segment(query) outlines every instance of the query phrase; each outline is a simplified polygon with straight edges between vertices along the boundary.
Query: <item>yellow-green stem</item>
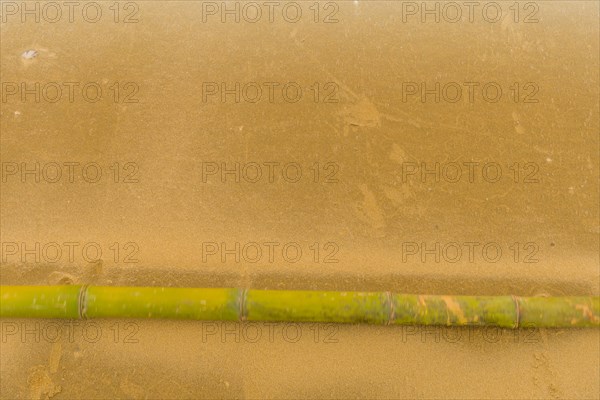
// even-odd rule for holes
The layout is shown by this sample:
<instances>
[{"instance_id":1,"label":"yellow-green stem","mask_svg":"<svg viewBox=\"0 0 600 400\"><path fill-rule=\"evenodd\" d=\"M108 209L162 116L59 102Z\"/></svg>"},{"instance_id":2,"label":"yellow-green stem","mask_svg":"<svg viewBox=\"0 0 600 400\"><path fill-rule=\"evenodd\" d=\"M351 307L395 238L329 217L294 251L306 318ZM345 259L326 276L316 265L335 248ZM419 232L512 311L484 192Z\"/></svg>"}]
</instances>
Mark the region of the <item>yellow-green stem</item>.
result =
<instances>
[{"instance_id":1,"label":"yellow-green stem","mask_svg":"<svg viewBox=\"0 0 600 400\"><path fill-rule=\"evenodd\" d=\"M0 317L29 318L163 318L200 320L356 323L408 325L497 326L507 328L530 327L600 327L600 298L596 296L567 297L469 296L398 294L387 292L282 291L227 288L104 287L98 286L0 286Z\"/></svg>"}]
</instances>

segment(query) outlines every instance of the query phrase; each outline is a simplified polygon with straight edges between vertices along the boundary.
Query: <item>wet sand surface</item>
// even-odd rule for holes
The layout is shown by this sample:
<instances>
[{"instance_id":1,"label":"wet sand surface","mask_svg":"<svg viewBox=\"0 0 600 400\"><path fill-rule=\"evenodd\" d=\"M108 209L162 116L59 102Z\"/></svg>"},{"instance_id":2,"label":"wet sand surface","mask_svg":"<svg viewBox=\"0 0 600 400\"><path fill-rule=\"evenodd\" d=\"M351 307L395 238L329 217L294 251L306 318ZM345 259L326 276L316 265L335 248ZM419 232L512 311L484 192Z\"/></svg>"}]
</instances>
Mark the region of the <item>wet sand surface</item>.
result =
<instances>
[{"instance_id":1,"label":"wet sand surface","mask_svg":"<svg viewBox=\"0 0 600 400\"><path fill-rule=\"evenodd\" d=\"M22 22L22 9L4 9L0 33L0 69L2 83L0 225L2 248L0 283L240 287L279 289L381 290L436 294L600 295L599 227L599 4L589 1L498 2L501 18L483 3L469 16L465 5L461 21L451 22L453 9L440 2L440 21L422 14L420 3L375 1L297 2L301 16L277 6L269 21L268 7L259 2L261 18L245 3L238 3L240 15L221 14L220 2L147 1L119 4L118 15L108 2L98 3L103 15L94 24L92 9L49 23L50 11ZM2 398L315 398L579 398L600 398L600 339L598 330L518 330L263 324L122 320L89 321L70 326L68 321L3 320L0 365Z\"/></svg>"}]
</instances>

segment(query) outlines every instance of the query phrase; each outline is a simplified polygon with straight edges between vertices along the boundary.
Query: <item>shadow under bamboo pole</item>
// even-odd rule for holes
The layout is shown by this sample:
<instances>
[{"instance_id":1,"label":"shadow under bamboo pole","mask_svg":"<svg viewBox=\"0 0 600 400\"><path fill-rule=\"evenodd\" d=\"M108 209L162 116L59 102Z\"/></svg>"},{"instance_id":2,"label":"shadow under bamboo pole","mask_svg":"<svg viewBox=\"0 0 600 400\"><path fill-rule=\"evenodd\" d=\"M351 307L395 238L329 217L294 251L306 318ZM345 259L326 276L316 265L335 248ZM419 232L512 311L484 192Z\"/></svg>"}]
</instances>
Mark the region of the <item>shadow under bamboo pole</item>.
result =
<instances>
[{"instance_id":1,"label":"shadow under bamboo pole","mask_svg":"<svg viewBox=\"0 0 600 400\"><path fill-rule=\"evenodd\" d=\"M0 317L5 318L158 318L227 321L316 322L409 325L478 326L494 326L506 328L533 327L563 328L572 327L600 327L600 300L599 296L555 297L484 296L455 296L404 294L385 292L356 292L264 290L225 288L112 287L71 285L67 286L0 286Z\"/></svg>"}]
</instances>

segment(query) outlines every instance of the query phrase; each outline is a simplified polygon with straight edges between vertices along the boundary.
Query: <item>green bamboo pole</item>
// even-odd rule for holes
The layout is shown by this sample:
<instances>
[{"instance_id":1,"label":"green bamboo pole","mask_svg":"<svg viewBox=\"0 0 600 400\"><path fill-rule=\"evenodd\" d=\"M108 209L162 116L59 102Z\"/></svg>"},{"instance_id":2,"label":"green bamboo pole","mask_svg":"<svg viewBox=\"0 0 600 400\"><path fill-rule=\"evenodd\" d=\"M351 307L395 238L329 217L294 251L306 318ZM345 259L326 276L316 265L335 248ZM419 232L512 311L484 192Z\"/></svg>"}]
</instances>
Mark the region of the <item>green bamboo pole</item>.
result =
<instances>
[{"instance_id":1,"label":"green bamboo pole","mask_svg":"<svg viewBox=\"0 0 600 400\"><path fill-rule=\"evenodd\" d=\"M79 298L81 291L81 286L0 286L0 317L8 316L39 318L79 318Z\"/></svg>"},{"instance_id":2,"label":"green bamboo pole","mask_svg":"<svg viewBox=\"0 0 600 400\"><path fill-rule=\"evenodd\" d=\"M453 296L396 294L388 292L279 291L269 290L250 290L231 288L101 287L97 286L0 286L0 318L7 318L160 318L236 321L309 322L463 326L496 326L506 328L533 327L600 327L600 298L596 296L564 297L472 296Z\"/></svg>"}]
</instances>

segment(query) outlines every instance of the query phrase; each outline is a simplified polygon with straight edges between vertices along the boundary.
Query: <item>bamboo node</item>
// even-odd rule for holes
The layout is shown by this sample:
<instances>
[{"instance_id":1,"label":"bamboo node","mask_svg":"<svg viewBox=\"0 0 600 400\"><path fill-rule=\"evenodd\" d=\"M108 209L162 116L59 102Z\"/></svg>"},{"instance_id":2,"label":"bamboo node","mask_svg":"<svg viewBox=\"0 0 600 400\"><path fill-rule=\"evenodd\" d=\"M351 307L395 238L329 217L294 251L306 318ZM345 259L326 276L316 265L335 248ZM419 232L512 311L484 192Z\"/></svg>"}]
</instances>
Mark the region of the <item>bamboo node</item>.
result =
<instances>
[{"instance_id":1,"label":"bamboo node","mask_svg":"<svg viewBox=\"0 0 600 400\"><path fill-rule=\"evenodd\" d=\"M79 319L83 319L87 318L86 313L87 315L87 292L89 285L85 284L80 287L80 289L78 299L78 311Z\"/></svg>"},{"instance_id":2,"label":"bamboo node","mask_svg":"<svg viewBox=\"0 0 600 400\"><path fill-rule=\"evenodd\" d=\"M515 304L516 314L516 319L514 327L514 329L518 329L520 325L520 308L519 299L517 296L513 295L511 296Z\"/></svg>"},{"instance_id":3,"label":"bamboo node","mask_svg":"<svg viewBox=\"0 0 600 400\"><path fill-rule=\"evenodd\" d=\"M395 318L395 310L394 306L393 297L391 291L385 291L386 295L389 306L390 313L386 325L388 325L392 324Z\"/></svg>"},{"instance_id":4,"label":"bamboo node","mask_svg":"<svg viewBox=\"0 0 600 400\"><path fill-rule=\"evenodd\" d=\"M248 290L244 288L239 290L239 296L238 300L239 306L239 319L241 322L246 321L247 317L247 311L246 302L247 292Z\"/></svg>"}]
</instances>

